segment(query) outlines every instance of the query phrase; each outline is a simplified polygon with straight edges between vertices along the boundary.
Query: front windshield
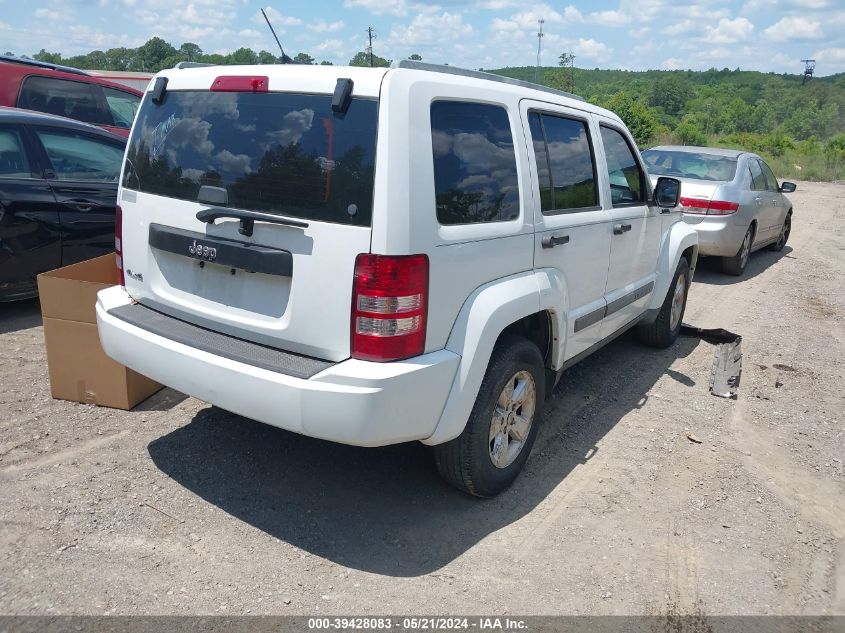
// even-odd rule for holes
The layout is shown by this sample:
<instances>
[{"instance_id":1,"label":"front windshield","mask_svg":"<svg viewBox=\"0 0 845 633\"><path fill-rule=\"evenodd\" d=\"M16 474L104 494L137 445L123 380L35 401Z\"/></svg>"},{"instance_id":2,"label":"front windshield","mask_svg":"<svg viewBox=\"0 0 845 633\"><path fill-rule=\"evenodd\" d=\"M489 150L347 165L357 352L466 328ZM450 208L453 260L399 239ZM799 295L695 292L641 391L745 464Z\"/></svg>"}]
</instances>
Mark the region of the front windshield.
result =
<instances>
[{"instance_id":1,"label":"front windshield","mask_svg":"<svg viewBox=\"0 0 845 633\"><path fill-rule=\"evenodd\" d=\"M737 159L735 158L700 152L690 151L650 149L641 153L650 173L654 175L670 176L713 181L732 181L735 175L737 166Z\"/></svg>"}]
</instances>

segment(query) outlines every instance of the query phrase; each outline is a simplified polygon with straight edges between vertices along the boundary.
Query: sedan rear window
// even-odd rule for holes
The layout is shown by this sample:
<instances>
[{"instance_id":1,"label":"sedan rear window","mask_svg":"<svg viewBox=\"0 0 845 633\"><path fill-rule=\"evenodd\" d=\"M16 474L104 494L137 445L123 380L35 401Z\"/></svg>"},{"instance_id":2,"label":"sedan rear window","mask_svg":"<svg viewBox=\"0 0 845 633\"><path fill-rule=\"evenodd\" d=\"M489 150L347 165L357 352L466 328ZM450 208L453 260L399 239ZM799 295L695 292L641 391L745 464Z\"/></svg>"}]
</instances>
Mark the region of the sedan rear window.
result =
<instances>
[{"instance_id":1,"label":"sedan rear window","mask_svg":"<svg viewBox=\"0 0 845 633\"><path fill-rule=\"evenodd\" d=\"M713 181L733 181L736 172L737 162L735 158L706 153L690 151L664 150L651 149L641 152L649 173L656 175L671 176Z\"/></svg>"},{"instance_id":2,"label":"sedan rear window","mask_svg":"<svg viewBox=\"0 0 845 633\"><path fill-rule=\"evenodd\" d=\"M378 103L374 100L354 99L345 115L332 112L330 95L188 91L170 91L157 106L148 97L143 101L129 144L123 187L184 200L197 201L202 185L226 190L226 206L320 221L369 226L372 204Z\"/></svg>"}]
</instances>

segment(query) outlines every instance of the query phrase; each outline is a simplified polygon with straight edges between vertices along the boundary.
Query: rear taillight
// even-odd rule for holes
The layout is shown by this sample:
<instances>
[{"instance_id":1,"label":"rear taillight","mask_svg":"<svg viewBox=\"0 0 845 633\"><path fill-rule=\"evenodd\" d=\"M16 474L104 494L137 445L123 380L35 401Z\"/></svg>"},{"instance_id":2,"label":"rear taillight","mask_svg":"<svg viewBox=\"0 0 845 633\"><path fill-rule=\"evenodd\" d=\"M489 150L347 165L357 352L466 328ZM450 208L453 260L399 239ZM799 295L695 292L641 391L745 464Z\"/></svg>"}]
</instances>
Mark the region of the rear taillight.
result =
<instances>
[{"instance_id":1,"label":"rear taillight","mask_svg":"<svg viewBox=\"0 0 845 633\"><path fill-rule=\"evenodd\" d=\"M120 285L125 288L125 276L123 264L122 243L122 210L120 206L116 206L115 223L115 241L116 263L118 271Z\"/></svg>"},{"instance_id":2,"label":"rear taillight","mask_svg":"<svg viewBox=\"0 0 845 633\"><path fill-rule=\"evenodd\" d=\"M359 254L356 259L353 285L351 337L353 358L374 361L390 361L403 359L422 354L425 346L429 264L427 255L393 256Z\"/></svg>"},{"instance_id":3,"label":"rear taillight","mask_svg":"<svg viewBox=\"0 0 845 633\"><path fill-rule=\"evenodd\" d=\"M734 213L738 210L739 204L735 202L716 200L711 200L700 198L680 197L680 203L684 213L692 214L713 215L729 215Z\"/></svg>"}]
</instances>

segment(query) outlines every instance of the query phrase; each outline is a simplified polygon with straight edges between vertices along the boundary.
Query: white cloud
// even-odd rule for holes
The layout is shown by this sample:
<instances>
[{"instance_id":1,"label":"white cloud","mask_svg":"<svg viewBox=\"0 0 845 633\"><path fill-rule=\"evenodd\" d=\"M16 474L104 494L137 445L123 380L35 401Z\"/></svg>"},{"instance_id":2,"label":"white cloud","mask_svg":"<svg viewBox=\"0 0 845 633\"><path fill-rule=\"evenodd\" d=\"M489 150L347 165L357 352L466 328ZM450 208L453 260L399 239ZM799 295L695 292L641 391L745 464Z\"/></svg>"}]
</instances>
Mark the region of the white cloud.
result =
<instances>
[{"instance_id":1,"label":"white cloud","mask_svg":"<svg viewBox=\"0 0 845 633\"><path fill-rule=\"evenodd\" d=\"M725 18L720 19L716 27L707 26L701 39L711 44L728 44L746 40L753 34L754 26L747 18L740 17L732 20Z\"/></svg>"},{"instance_id":2,"label":"white cloud","mask_svg":"<svg viewBox=\"0 0 845 633\"><path fill-rule=\"evenodd\" d=\"M342 30L345 26L345 23L341 20L329 23L323 20L320 20L316 23L307 25L307 28L319 33L328 32L334 32Z\"/></svg>"},{"instance_id":3,"label":"white cloud","mask_svg":"<svg viewBox=\"0 0 845 633\"><path fill-rule=\"evenodd\" d=\"M398 25L391 31L388 44L410 46L445 44L450 44L471 36L473 32L472 26L464 23L461 14L444 12L442 14L434 15L418 14L408 26Z\"/></svg>"},{"instance_id":4,"label":"white cloud","mask_svg":"<svg viewBox=\"0 0 845 633\"><path fill-rule=\"evenodd\" d=\"M344 0L344 7L348 9L361 8L365 9L375 15L386 15L403 16L407 14L408 8L405 0Z\"/></svg>"},{"instance_id":5,"label":"white cloud","mask_svg":"<svg viewBox=\"0 0 845 633\"><path fill-rule=\"evenodd\" d=\"M564 40L564 42L575 55L576 59L576 64L579 65L579 60L589 60L601 63L609 61L614 50L603 43L591 38L587 39L581 38L576 40Z\"/></svg>"},{"instance_id":6,"label":"white cloud","mask_svg":"<svg viewBox=\"0 0 845 633\"><path fill-rule=\"evenodd\" d=\"M585 21L594 24L602 26L616 27L623 26L631 22L632 18L627 14L617 10L606 10L591 13L586 16Z\"/></svg>"},{"instance_id":7,"label":"white cloud","mask_svg":"<svg viewBox=\"0 0 845 633\"><path fill-rule=\"evenodd\" d=\"M798 16L786 16L773 25L765 29L763 33L768 37L779 40L808 39L817 39L822 37L823 35L821 22Z\"/></svg>"},{"instance_id":8,"label":"white cloud","mask_svg":"<svg viewBox=\"0 0 845 633\"><path fill-rule=\"evenodd\" d=\"M274 28L278 29L279 26L296 26L302 24L302 20L296 17L284 15L279 11L272 7L267 7L265 10L267 16ZM260 10L253 14L252 21L253 23L262 25L266 24L263 16Z\"/></svg>"},{"instance_id":9,"label":"white cloud","mask_svg":"<svg viewBox=\"0 0 845 633\"><path fill-rule=\"evenodd\" d=\"M845 64L845 47L835 47L831 48L826 48L815 52L813 56L817 61L818 64Z\"/></svg>"}]
</instances>

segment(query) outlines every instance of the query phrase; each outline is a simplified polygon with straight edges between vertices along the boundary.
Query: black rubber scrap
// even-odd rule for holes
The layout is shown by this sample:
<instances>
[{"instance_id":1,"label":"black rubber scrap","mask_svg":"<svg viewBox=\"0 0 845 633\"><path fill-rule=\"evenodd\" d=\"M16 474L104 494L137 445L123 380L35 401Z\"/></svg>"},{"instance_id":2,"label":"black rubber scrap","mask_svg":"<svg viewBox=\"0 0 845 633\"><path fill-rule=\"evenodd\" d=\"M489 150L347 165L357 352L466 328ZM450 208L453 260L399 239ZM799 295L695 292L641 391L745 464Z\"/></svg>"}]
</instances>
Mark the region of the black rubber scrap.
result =
<instances>
[{"instance_id":1,"label":"black rubber scrap","mask_svg":"<svg viewBox=\"0 0 845 633\"><path fill-rule=\"evenodd\" d=\"M699 338L716 346L710 378L710 393L719 397L737 399L742 367L741 336L721 328L708 329L682 324L681 332L685 335Z\"/></svg>"}]
</instances>

